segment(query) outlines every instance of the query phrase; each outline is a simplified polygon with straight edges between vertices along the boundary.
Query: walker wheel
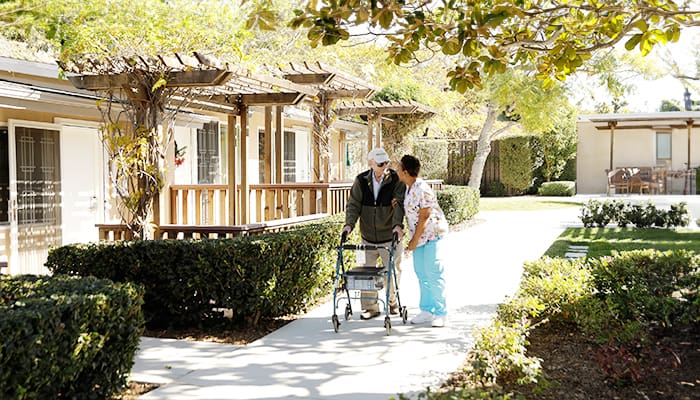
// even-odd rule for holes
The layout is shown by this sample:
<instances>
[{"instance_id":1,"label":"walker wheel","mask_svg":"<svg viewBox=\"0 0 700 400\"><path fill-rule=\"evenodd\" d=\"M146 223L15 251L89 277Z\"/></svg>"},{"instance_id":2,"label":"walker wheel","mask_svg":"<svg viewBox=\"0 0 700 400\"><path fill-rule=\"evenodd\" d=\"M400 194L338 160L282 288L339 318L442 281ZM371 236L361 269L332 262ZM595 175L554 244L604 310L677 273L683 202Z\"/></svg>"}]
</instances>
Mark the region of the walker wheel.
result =
<instances>
[{"instance_id":1,"label":"walker wheel","mask_svg":"<svg viewBox=\"0 0 700 400\"><path fill-rule=\"evenodd\" d=\"M402 319L403 324L406 324L408 319L408 316L407 307L403 306L402 309L401 313Z\"/></svg>"},{"instance_id":2,"label":"walker wheel","mask_svg":"<svg viewBox=\"0 0 700 400\"><path fill-rule=\"evenodd\" d=\"M349 320L352 315L352 313L351 308L349 304L347 304L345 309L345 313L344 316L346 321Z\"/></svg>"},{"instance_id":3,"label":"walker wheel","mask_svg":"<svg viewBox=\"0 0 700 400\"><path fill-rule=\"evenodd\" d=\"M389 317L387 316L384 321L384 326L386 330L386 334L387 336L390 335L391 331L391 321Z\"/></svg>"},{"instance_id":4,"label":"walker wheel","mask_svg":"<svg viewBox=\"0 0 700 400\"><path fill-rule=\"evenodd\" d=\"M332 322L334 330L337 334L340 324L340 323L337 315L334 314L332 317Z\"/></svg>"}]
</instances>

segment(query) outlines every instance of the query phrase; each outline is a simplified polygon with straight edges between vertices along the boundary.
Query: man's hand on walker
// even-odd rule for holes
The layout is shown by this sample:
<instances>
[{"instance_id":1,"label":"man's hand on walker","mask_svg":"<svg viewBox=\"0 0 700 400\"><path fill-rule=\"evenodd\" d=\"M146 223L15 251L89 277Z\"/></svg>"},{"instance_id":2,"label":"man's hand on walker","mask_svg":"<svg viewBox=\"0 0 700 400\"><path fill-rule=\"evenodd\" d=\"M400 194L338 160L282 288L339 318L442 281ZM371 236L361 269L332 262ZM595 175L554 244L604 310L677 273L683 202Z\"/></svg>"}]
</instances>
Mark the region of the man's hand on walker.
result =
<instances>
[{"instance_id":1,"label":"man's hand on walker","mask_svg":"<svg viewBox=\"0 0 700 400\"><path fill-rule=\"evenodd\" d=\"M352 232L353 228L353 227L349 225L345 225L342 229L341 234L346 233L348 235Z\"/></svg>"},{"instance_id":2,"label":"man's hand on walker","mask_svg":"<svg viewBox=\"0 0 700 400\"><path fill-rule=\"evenodd\" d=\"M400 226L395 226L393 229L393 233L396 233L398 241L401 241L403 237L403 228Z\"/></svg>"}]
</instances>

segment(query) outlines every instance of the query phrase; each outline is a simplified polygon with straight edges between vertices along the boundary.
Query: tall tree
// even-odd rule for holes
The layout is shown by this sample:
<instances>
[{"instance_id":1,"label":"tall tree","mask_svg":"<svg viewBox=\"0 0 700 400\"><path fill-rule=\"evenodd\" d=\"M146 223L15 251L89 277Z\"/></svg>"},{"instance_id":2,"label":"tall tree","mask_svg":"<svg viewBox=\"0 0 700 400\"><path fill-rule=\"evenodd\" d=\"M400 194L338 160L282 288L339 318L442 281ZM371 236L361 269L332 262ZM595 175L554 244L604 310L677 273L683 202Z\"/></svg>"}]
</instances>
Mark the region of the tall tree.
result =
<instances>
[{"instance_id":1,"label":"tall tree","mask_svg":"<svg viewBox=\"0 0 700 400\"><path fill-rule=\"evenodd\" d=\"M563 86L558 84L545 87L541 81L521 70L508 69L503 73L489 78L485 81L482 89L468 94L478 96L482 103L484 119L479 133L476 153L472 166L471 173L468 185L473 188L479 190L484 166L491 149L492 141L501 137L511 130L516 128L530 134L538 134L553 130L556 126L565 125L572 115L569 111L568 100Z\"/></svg>"},{"instance_id":2,"label":"tall tree","mask_svg":"<svg viewBox=\"0 0 700 400\"><path fill-rule=\"evenodd\" d=\"M554 79L562 80L585 63L594 51L611 47L624 40L627 50L637 48L646 55L655 44L678 40L681 28L699 25L700 10L695 2L683 0L609 0L573 0L562 2L547 0L522 1L514 0L466 1L462 0L435 2L419 0L349 0L327 1L309 0L303 9L297 10L291 26L308 28L308 37L314 45L331 45L357 34L364 34L385 37L388 43L389 57L394 63L406 63L419 57L424 49L452 56L456 64L449 73L451 87L461 92L482 84L482 76L505 72L507 66L520 65L536 67L538 77L548 84Z\"/></svg>"}]
</instances>

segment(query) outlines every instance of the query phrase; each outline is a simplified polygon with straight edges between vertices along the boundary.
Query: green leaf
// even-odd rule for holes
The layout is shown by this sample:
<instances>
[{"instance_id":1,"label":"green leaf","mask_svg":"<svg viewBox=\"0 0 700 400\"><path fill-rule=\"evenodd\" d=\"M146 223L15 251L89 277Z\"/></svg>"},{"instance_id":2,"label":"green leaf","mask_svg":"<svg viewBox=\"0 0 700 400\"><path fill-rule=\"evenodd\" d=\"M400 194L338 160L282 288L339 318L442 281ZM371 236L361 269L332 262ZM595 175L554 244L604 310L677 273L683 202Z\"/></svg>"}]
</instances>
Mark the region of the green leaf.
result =
<instances>
[{"instance_id":1,"label":"green leaf","mask_svg":"<svg viewBox=\"0 0 700 400\"><path fill-rule=\"evenodd\" d=\"M373 19L378 22L381 27L385 29L389 29L391 25L393 18L393 13L389 10L385 8L382 8L376 15Z\"/></svg>"},{"instance_id":2,"label":"green leaf","mask_svg":"<svg viewBox=\"0 0 700 400\"><path fill-rule=\"evenodd\" d=\"M642 38L642 34L634 34L625 44L625 46L626 50L630 51L636 47L639 43Z\"/></svg>"},{"instance_id":3,"label":"green leaf","mask_svg":"<svg viewBox=\"0 0 700 400\"><path fill-rule=\"evenodd\" d=\"M642 38L641 42L640 43L640 51L643 57L650 53L653 47L653 44L650 40L646 38Z\"/></svg>"},{"instance_id":4,"label":"green leaf","mask_svg":"<svg viewBox=\"0 0 700 400\"><path fill-rule=\"evenodd\" d=\"M160 78L153 86L151 90L153 92L155 92L158 88L163 87L167 84L167 80L163 79L165 78Z\"/></svg>"},{"instance_id":5,"label":"green leaf","mask_svg":"<svg viewBox=\"0 0 700 400\"><path fill-rule=\"evenodd\" d=\"M642 20L639 20L634 23L634 26L640 30L642 32L646 32L648 29L648 25L646 21Z\"/></svg>"},{"instance_id":6,"label":"green leaf","mask_svg":"<svg viewBox=\"0 0 700 400\"><path fill-rule=\"evenodd\" d=\"M460 42L457 38L453 37L445 41L442 45L442 52L447 55L454 55L459 53L461 49L461 44Z\"/></svg>"}]
</instances>

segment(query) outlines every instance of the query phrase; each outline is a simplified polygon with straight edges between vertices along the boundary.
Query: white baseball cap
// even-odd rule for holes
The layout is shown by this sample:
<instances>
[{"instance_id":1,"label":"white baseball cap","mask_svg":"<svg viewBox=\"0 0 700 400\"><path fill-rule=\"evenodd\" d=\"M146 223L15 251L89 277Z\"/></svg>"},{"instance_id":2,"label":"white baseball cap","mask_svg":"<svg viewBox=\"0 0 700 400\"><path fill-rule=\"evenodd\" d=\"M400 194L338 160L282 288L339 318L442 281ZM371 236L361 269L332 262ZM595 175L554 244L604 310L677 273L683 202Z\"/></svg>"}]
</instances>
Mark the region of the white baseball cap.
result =
<instances>
[{"instance_id":1,"label":"white baseball cap","mask_svg":"<svg viewBox=\"0 0 700 400\"><path fill-rule=\"evenodd\" d=\"M384 163L390 161L388 154L381 148L373 148L368 154L368 160L373 160L377 163Z\"/></svg>"}]
</instances>

